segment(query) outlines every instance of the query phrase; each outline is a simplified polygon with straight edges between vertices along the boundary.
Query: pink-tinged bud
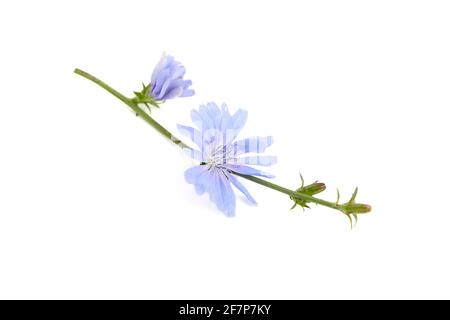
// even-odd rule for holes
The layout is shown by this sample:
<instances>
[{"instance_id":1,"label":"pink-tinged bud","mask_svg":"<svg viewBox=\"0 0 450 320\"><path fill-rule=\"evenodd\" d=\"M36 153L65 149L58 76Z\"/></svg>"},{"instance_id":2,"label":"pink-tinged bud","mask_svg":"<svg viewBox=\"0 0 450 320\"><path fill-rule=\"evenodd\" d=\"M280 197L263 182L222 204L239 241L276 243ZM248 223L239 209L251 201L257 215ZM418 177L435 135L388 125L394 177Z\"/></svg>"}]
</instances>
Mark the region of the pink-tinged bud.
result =
<instances>
[{"instance_id":1,"label":"pink-tinged bud","mask_svg":"<svg viewBox=\"0 0 450 320\"><path fill-rule=\"evenodd\" d=\"M326 185L324 183L316 182L306 186L303 185L303 177L302 179L302 185L300 188L296 189L296 192L312 196L322 192L326 189ZM310 208L307 204L308 202L302 199L296 198L292 196L290 196L290 200L294 201L294 206L292 207L293 209L296 205L300 205L303 208Z\"/></svg>"},{"instance_id":2,"label":"pink-tinged bud","mask_svg":"<svg viewBox=\"0 0 450 320\"><path fill-rule=\"evenodd\" d=\"M316 182L311 184L310 185L304 186L296 190L298 192L307 194L312 196L313 195L323 192L326 188L326 185L323 183Z\"/></svg>"}]
</instances>

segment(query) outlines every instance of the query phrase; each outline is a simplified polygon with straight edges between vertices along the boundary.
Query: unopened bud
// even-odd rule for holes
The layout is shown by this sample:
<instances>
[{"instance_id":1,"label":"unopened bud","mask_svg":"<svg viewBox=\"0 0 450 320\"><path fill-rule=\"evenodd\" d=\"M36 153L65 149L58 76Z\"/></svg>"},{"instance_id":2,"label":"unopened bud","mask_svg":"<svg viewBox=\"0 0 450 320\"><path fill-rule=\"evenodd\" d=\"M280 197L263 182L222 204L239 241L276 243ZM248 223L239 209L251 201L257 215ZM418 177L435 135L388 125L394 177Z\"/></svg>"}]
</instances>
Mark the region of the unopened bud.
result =
<instances>
[{"instance_id":1,"label":"unopened bud","mask_svg":"<svg viewBox=\"0 0 450 320\"><path fill-rule=\"evenodd\" d=\"M323 183L316 182L311 184L297 189L296 191L300 193L304 193L309 195L311 196L322 192L326 189L326 185Z\"/></svg>"},{"instance_id":2,"label":"unopened bud","mask_svg":"<svg viewBox=\"0 0 450 320\"><path fill-rule=\"evenodd\" d=\"M302 180L302 187L296 189L296 192L312 196L324 191L326 189L326 185L324 183L316 182L306 186L303 185L303 177ZM309 208L308 204L307 206L308 201L290 196L290 200L294 201L294 205L291 209L295 207L296 205L300 205L303 208Z\"/></svg>"}]
</instances>

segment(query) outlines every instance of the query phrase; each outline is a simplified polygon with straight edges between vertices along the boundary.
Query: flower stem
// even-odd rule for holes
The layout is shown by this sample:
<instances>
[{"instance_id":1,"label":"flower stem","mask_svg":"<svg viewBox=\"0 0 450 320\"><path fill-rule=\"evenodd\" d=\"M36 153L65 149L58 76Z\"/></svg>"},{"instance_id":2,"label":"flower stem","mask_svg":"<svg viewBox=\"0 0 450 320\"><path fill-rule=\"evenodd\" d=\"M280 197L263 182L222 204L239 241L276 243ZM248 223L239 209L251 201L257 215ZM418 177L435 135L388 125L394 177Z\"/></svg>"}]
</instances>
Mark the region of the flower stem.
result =
<instances>
[{"instance_id":1,"label":"flower stem","mask_svg":"<svg viewBox=\"0 0 450 320\"><path fill-rule=\"evenodd\" d=\"M76 68L73 72L95 83L107 91L130 107L134 112L155 129L161 134L168 139L177 145L182 148L191 148L184 143L157 122L143 110L139 107L137 103L131 99L125 96L105 83L99 79L86 72Z\"/></svg>"},{"instance_id":2,"label":"flower stem","mask_svg":"<svg viewBox=\"0 0 450 320\"><path fill-rule=\"evenodd\" d=\"M314 203L341 211L345 214L365 213L370 212L371 209L369 205L354 203L354 196L350 202L339 204L336 202L331 202L317 198L308 194L294 191L262 179L253 176L241 174L234 172L234 174L253 182L304 201ZM77 68L73 72L95 83L129 106L135 113L161 134L175 144L183 149L191 149L191 148L173 135L150 116L143 110L139 106L135 101L125 96L102 81L88 73Z\"/></svg>"},{"instance_id":3,"label":"flower stem","mask_svg":"<svg viewBox=\"0 0 450 320\"><path fill-rule=\"evenodd\" d=\"M307 202L311 202L337 210L342 211L341 206L338 204L317 198L309 195L291 190L281 186L259 178L254 176L245 175L238 173L234 172L234 174L251 181L259 184L266 187L299 199Z\"/></svg>"}]
</instances>

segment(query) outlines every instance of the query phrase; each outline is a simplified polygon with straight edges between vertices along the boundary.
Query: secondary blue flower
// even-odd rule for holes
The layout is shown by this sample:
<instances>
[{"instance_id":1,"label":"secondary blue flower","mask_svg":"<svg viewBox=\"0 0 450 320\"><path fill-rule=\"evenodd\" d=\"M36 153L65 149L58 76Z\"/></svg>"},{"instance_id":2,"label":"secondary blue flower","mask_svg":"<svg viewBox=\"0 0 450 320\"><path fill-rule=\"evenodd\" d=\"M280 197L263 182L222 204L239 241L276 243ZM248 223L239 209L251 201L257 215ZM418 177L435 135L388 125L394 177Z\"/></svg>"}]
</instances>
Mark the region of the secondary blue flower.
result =
<instances>
[{"instance_id":1,"label":"secondary blue flower","mask_svg":"<svg viewBox=\"0 0 450 320\"><path fill-rule=\"evenodd\" d=\"M188 88L192 85L192 80L184 80L183 77L186 71L184 66L169 55L163 54L161 59L153 71L151 79L151 88L149 95L155 99L161 101L178 97L188 97L194 95L194 90Z\"/></svg>"},{"instance_id":2,"label":"secondary blue flower","mask_svg":"<svg viewBox=\"0 0 450 320\"><path fill-rule=\"evenodd\" d=\"M276 162L276 157L263 155L245 155L249 153L257 154L262 152L273 143L273 137L253 137L236 141L236 137L247 121L247 111L240 109L231 116L225 103L220 109L214 102L199 106L199 110L192 110L191 117L198 129L181 125L178 125L178 129L195 143L198 149L187 149L192 158L201 164L185 171L185 178L187 182L194 185L198 194L209 193L210 198L226 216L235 216L235 195L231 185L240 190L253 205L257 203L234 173L272 178L273 176L247 165L270 166Z\"/></svg>"}]
</instances>

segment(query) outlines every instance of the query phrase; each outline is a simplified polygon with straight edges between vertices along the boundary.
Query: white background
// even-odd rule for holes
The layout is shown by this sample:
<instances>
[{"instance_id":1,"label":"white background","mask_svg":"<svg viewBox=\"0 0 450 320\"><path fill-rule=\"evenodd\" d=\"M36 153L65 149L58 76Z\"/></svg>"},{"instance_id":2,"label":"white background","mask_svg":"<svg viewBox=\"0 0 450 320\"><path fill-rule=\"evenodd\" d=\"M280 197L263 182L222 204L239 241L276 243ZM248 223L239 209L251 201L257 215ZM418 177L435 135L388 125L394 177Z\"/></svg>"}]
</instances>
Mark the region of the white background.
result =
<instances>
[{"instance_id":1,"label":"white background","mask_svg":"<svg viewBox=\"0 0 450 320\"><path fill-rule=\"evenodd\" d=\"M450 234L449 184L450 24L450 4L446 1L103 1L1 1L0 12L0 298L255 298L450 298L449 253ZM252 208L238 197L236 218L227 218L219 213L205 195L200 197L184 180L183 171L193 164L113 96L72 72L75 67L85 69L128 95L148 79L163 50L172 54L187 67L187 78L193 79L196 96L166 103L153 117L173 130L176 123L190 124L190 109L208 101L227 102L230 109L243 108L249 110L249 121L241 136L273 135L276 140L269 153L278 155L278 164L268 170L277 175L276 182L295 189L299 184L299 170L310 183L316 179L328 183L324 198L334 200L337 187L347 199L355 186L360 186L359 201L372 204L374 212L362 218L352 232L345 216L328 208L315 207L304 213L299 209L291 211L288 197L244 181L260 205Z\"/></svg>"}]
</instances>

